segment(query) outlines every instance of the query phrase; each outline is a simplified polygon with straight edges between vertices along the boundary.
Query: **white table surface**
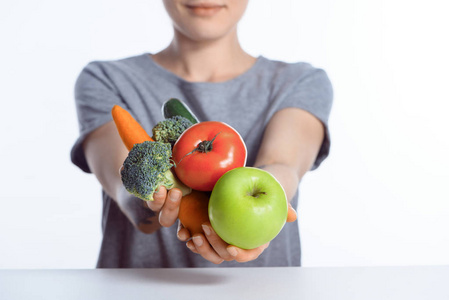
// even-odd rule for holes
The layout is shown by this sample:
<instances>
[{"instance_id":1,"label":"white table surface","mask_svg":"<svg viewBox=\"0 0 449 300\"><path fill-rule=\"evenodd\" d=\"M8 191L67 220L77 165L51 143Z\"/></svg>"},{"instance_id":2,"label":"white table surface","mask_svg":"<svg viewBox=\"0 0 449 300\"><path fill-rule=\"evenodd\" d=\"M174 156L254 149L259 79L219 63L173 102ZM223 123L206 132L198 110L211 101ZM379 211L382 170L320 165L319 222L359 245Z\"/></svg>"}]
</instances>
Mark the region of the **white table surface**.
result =
<instances>
[{"instance_id":1,"label":"white table surface","mask_svg":"<svg viewBox=\"0 0 449 300\"><path fill-rule=\"evenodd\" d=\"M202 269L103 269L81 270L0 270L0 299L46 299L50 300L91 299L207 299L219 300L246 299L280 299L284 300L301 299L312 299L341 300L360 299L367 300L404 299L449 300L449 266L417 266L415 267L342 267L320 268L224 268Z\"/></svg>"}]
</instances>

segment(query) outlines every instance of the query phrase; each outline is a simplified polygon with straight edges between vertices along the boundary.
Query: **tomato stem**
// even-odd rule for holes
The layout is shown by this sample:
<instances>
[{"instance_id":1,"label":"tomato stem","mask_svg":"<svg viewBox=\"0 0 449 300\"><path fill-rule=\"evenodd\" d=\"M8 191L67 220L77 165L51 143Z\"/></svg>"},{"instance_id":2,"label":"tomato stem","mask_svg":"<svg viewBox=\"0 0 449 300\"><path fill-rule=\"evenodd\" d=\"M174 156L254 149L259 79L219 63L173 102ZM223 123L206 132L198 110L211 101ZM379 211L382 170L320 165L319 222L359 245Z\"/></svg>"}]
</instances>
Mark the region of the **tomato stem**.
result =
<instances>
[{"instance_id":1,"label":"tomato stem","mask_svg":"<svg viewBox=\"0 0 449 300\"><path fill-rule=\"evenodd\" d=\"M204 140L198 144L197 148L196 148L191 152L193 153L194 151L198 151L202 153L206 153L211 151L213 148L213 143L215 139L218 135L221 132L217 133L211 141Z\"/></svg>"},{"instance_id":2,"label":"tomato stem","mask_svg":"<svg viewBox=\"0 0 449 300\"><path fill-rule=\"evenodd\" d=\"M187 156L192 154L197 151L203 153L207 153L213 150L213 143L216 138L221 132L219 132L214 136L212 140L209 141L205 140L199 143L197 147L190 152L183 156L178 163L178 164Z\"/></svg>"}]
</instances>

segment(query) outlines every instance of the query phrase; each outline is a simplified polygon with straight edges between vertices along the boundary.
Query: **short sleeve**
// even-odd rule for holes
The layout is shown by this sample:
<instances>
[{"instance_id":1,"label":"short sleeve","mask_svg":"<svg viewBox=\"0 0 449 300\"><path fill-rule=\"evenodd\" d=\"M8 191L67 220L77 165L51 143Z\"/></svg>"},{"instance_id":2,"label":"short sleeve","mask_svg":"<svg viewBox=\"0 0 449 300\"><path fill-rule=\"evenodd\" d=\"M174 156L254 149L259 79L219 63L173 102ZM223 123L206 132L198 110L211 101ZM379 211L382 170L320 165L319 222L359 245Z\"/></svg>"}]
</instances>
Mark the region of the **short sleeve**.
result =
<instances>
[{"instance_id":1,"label":"short sleeve","mask_svg":"<svg viewBox=\"0 0 449 300\"><path fill-rule=\"evenodd\" d=\"M91 172L86 160L82 144L87 135L100 126L112 120L111 109L115 104L122 105L122 101L106 71L100 63L92 62L87 65L81 72L76 81L74 93L79 129L79 135L71 150L71 161L83 171L89 173Z\"/></svg>"},{"instance_id":2,"label":"short sleeve","mask_svg":"<svg viewBox=\"0 0 449 300\"><path fill-rule=\"evenodd\" d=\"M321 69L313 68L309 65L306 65L310 68L306 75L302 76L294 83L289 92L280 104L277 110L290 107L299 108L309 112L323 123L325 131L325 135L317 157L311 169L314 170L328 157L330 149L330 135L328 122L333 102L333 90L332 85L325 71Z\"/></svg>"}]
</instances>

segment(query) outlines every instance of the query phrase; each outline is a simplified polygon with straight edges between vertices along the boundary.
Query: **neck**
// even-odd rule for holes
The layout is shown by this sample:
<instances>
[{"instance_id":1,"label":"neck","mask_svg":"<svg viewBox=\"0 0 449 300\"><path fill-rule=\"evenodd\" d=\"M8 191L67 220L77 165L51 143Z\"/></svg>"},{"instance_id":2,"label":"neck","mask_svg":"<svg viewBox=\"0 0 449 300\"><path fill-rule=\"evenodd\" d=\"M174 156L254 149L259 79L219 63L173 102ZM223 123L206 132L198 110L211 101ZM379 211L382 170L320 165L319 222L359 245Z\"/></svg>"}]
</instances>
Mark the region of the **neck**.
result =
<instances>
[{"instance_id":1,"label":"neck","mask_svg":"<svg viewBox=\"0 0 449 300\"><path fill-rule=\"evenodd\" d=\"M154 60L163 67L188 81L197 82L217 82L229 80L247 71L255 63L255 58L243 51L238 40L236 30L219 39L198 42L189 39L176 31L172 42L167 48L153 56Z\"/></svg>"}]
</instances>

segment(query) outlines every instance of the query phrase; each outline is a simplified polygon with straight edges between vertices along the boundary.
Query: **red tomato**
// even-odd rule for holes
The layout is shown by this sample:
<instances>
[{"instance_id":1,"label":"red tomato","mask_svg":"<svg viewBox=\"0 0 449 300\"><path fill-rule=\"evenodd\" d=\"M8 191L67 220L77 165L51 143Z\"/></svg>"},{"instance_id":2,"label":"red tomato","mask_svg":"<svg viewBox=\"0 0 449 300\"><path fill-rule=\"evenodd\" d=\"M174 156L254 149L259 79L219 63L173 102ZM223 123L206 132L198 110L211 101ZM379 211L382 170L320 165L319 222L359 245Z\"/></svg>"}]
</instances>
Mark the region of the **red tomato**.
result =
<instances>
[{"instance_id":1,"label":"red tomato","mask_svg":"<svg viewBox=\"0 0 449 300\"><path fill-rule=\"evenodd\" d=\"M176 165L174 169L177 176L183 183L195 190L204 191L211 191L219 178L228 171L237 167L242 167L246 165L247 152L245 143L237 131L225 123L216 121L207 121L195 124L186 130L178 139L173 148L173 153L172 157Z\"/></svg>"}]
</instances>

